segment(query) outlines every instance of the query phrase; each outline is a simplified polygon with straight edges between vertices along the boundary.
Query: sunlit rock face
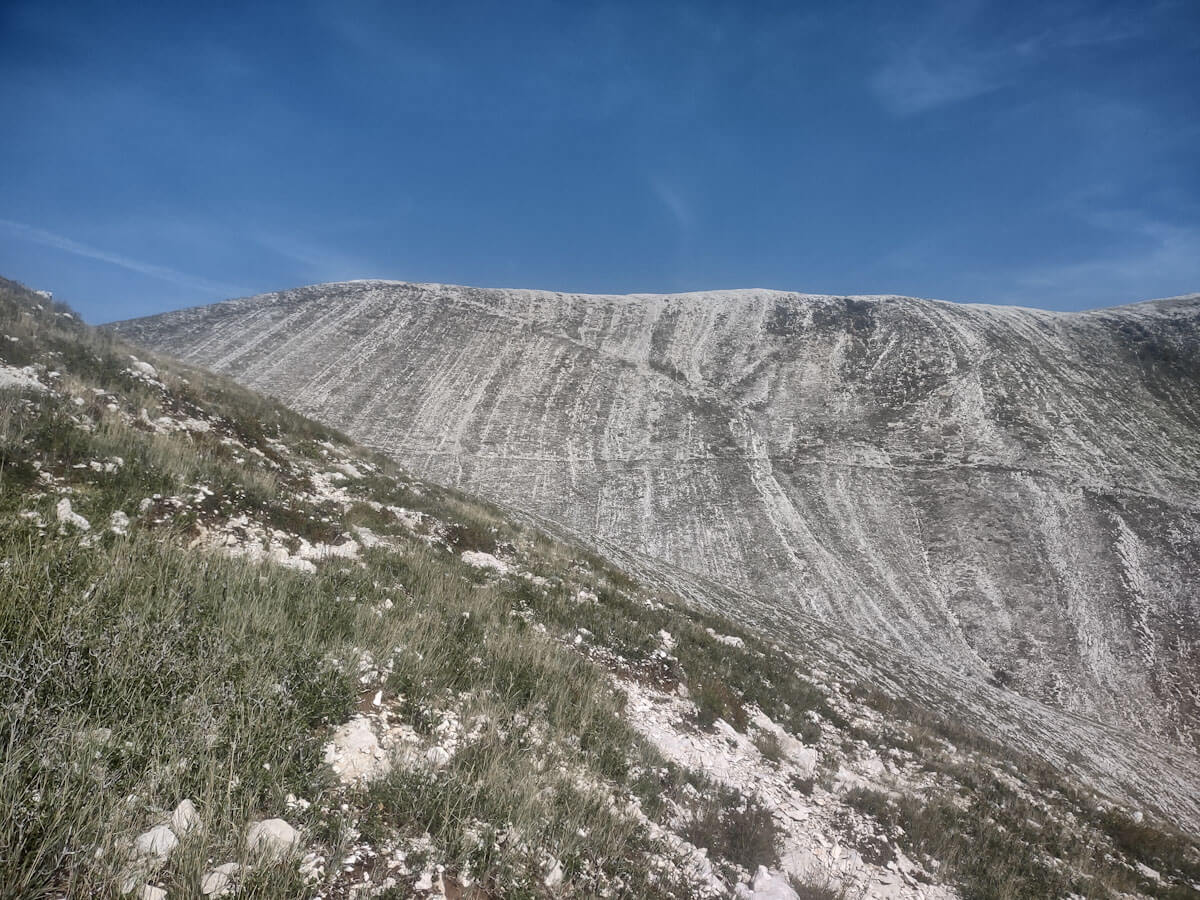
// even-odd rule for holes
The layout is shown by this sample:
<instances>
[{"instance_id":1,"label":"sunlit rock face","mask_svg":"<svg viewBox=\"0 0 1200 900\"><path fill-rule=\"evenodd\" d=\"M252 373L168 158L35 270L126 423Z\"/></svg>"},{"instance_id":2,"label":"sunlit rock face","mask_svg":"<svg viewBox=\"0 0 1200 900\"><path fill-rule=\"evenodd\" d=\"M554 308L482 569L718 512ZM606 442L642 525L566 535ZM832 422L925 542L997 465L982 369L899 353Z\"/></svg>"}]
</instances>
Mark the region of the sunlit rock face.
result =
<instances>
[{"instance_id":1,"label":"sunlit rock face","mask_svg":"<svg viewBox=\"0 0 1200 900\"><path fill-rule=\"evenodd\" d=\"M1193 746L1200 719L1200 295L1077 314L888 297L827 297L758 290L665 295L600 296L369 281L314 286L121 323L114 327L139 342L229 374L393 456L413 471L543 517L591 539L733 589L746 619L784 634L798 614L808 614L974 682L987 679L1056 707Z\"/></svg>"}]
</instances>

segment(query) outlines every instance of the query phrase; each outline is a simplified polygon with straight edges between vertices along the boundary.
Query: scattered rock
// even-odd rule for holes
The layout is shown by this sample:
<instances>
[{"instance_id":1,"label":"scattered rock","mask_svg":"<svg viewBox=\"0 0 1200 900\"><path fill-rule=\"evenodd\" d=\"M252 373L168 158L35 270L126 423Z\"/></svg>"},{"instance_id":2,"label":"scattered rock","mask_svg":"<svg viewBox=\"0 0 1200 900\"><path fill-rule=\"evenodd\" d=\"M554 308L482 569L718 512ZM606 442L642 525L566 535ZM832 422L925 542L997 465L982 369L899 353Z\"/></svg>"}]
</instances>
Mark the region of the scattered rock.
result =
<instances>
[{"instance_id":1,"label":"scattered rock","mask_svg":"<svg viewBox=\"0 0 1200 900\"><path fill-rule=\"evenodd\" d=\"M477 569L490 569L500 575L505 575L509 570L508 564L502 559L498 559L490 553L482 553L477 550L463 550L462 555L462 561L468 565L473 565Z\"/></svg>"},{"instance_id":2,"label":"scattered rock","mask_svg":"<svg viewBox=\"0 0 1200 900\"><path fill-rule=\"evenodd\" d=\"M134 857L138 859L147 859L154 858L160 863L165 863L173 849L178 845L178 838L169 826L160 825L152 828L138 836L135 840L133 850Z\"/></svg>"},{"instance_id":3,"label":"scattered rock","mask_svg":"<svg viewBox=\"0 0 1200 900\"><path fill-rule=\"evenodd\" d=\"M1154 882L1160 882L1162 879L1161 873L1139 861L1135 861L1134 865L1138 872L1142 877Z\"/></svg>"},{"instance_id":4,"label":"scattered rock","mask_svg":"<svg viewBox=\"0 0 1200 900\"><path fill-rule=\"evenodd\" d=\"M814 777L819 760L819 754L816 748L810 747L802 747L798 749L788 749L788 756L793 761L797 776L807 778Z\"/></svg>"},{"instance_id":5,"label":"scattered rock","mask_svg":"<svg viewBox=\"0 0 1200 900\"><path fill-rule=\"evenodd\" d=\"M112 513L110 519L109 528L113 533L123 536L128 534L129 518L123 511L118 510Z\"/></svg>"},{"instance_id":6,"label":"scattered rock","mask_svg":"<svg viewBox=\"0 0 1200 900\"><path fill-rule=\"evenodd\" d=\"M489 569L501 574L509 572L509 566L492 554L478 551L464 551L460 557L465 564L478 568Z\"/></svg>"},{"instance_id":7,"label":"scattered rock","mask_svg":"<svg viewBox=\"0 0 1200 900\"><path fill-rule=\"evenodd\" d=\"M172 813L171 822L171 827L177 835L183 836L191 832L200 822L198 813L190 799L183 799Z\"/></svg>"},{"instance_id":8,"label":"scattered rock","mask_svg":"<svg viewBox=\"0 0 1200 900\"><path fill-rule=\"evenodd\" d=\"M293 827L281 818L273 818L254 823L249 827L247 835L247 847L251 852L260 854L274 861L284 858L299 845L300 835Z\"/></svg>"},{"instance_id":9,"label":"scattered rock","mask_svg":"<svg viewBox=\"0 0 1200 900\"><path fill-rule=\"evenodd\" d=\"M386 774L391 768L390 762L371 725L370 720L363 716L356 716L335 731L330 742L324 746L325 761L344 784L370 780Z\"/></svg>"},{"instance_id":10,"label":"scattered rock","mask_svg":"<svg viewBox=\"0 0 1200 900\"><path fill-rule=\"evenodd\" d=\"M63 498L58 503L56 507L56 513L59 522L65 525L69 525L86 532L90 530L90 524L87 519L73 511L71 502L69 498Z\"/></svg>"},{"instance_id":11,"label":"scattered rock","mask_svg":"<svg viewBox=\"0 0 1200 900\"><path fill-rule=\"evenodd\" d=\"M564 873L560 862L552 857L548 857L544 862L544 867L548 870L543 880L544 885L549 889L553 890L561 885L564 877Z\"/></svg>"},{"instance_id":12,"label":"scattered rock","mask_svg":"<svg viewBox=\"0 0 1200 900\"><path fill-rule=\"evenodd\" d=\"M0 363L0 389L16 389L38 391L45 391L46 387L38 380L37 370L30 366L19 368Z\"/></svg>"},{"instance_id":13,"label":"scattered rock","mask_svg":"<svg viewBox=\"0 0 1200 900\"><path fill-rule=\"evenodd\" d=\"M166 900L167 892L161 888L147 884L143 886L138 895L138 900Z\"/></svg>"},{"instance_id":14,"label":"scattered rock","mask_svg":"<svg viewBox=\"0 0 1200 900\"><path fill-rule=\"evenodd\" d=\"M221 896L231 892L234 878L240 870L240 865L234 861L216 867L205 874L202 878L200 884L200 893L206 896Z\"/></svg>"},{"instance_id":15,"label":"scattered rock","mask_svg":"<svg viewBox=\"0 0 1200 900\"><path fill-rule=\"evenodd\" d=\"M746 900L800 900L799 896L792 888L786 876L782 873L769 871L765 866L759 866L749 890L743 886L739 886L737 896Z\"/></svg>"}]
</instances>

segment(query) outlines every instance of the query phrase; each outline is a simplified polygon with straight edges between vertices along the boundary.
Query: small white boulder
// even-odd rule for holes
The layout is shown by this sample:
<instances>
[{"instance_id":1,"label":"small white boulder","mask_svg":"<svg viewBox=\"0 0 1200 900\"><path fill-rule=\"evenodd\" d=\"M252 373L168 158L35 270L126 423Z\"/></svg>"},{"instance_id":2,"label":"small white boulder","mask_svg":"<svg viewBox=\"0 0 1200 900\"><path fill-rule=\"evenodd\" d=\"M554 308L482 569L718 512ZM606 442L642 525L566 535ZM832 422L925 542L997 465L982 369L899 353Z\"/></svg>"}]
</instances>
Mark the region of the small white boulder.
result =
<instances>
[{"instance_id":1,"label":"small white boulder","mask_svg":"<svg viewBox=\"0 0 1200 900\"><path fill-rule=\"evenodd\" d=\"M56 507L57 520L65 525L70 525L82 531L86 531L90 530L90 524L87 519L73 511L71 502L69 498L63 498L58 503Z\"/></svg>"},{"instance_id":2,"label":"small white boulder","mask_svg":"<svg viewBox=\"0 0 1200 900\"><path fill-rule=\"evenodd\" d=\"M492 554L478 551L465 551L461 554L461 558L464 563L473 567L494 571L499 574L506 574L509 570L509 566Z\"/></svg>"},{"instance_id":3,"label":"small white boulder","mask_svg":"<svg viewBox=\"0 0 1200 900\"><path fill-rule=\"evenodd\" d=\"M234 861L216 867L203 875L200 884L200 893L206 896L221 896L231 892L234 878L240 870L240 865Z\"/></svg>"},{"instance_id":4,"label":"small white boulder","mask_svg":"<svg viewBox=\"0 0 1200 900\"><path fill-rule=\"evenodd\" d=\"M137 859L148 859L153 858L162 863L166 862L170 854L178 844L178 838L169 826L160 825L152 828L138 836L134 841L133 854Z\"/></svg>"},{"instance_id":5,"label":"small white boulder","mask_svg":"<svg viewBox=\"0 0 1200 900\"><path fill-rule=\"evenodd\" d=\"M300 835L291 825L281 818L273 818L250 824L247 835L247 847L253 853L258 853L272 860L282 859L299 845Z\"/></svg>"},{"instance_id":6,"label":"small white boulder","mask_svg":"<svg viewBox=\"0 0 1200 900\"><path fill-rule=\"evenodd\" d=\"M764 866L759 866L752 882L752 897L756 900L799 900L799 896L791 887L786 876L777 872L771 872Z\"/></svg>"},{"instance_id":7,"label":"small white boulder","mask_svg":"<svg viewBox=\"0 0 1200 900\"><path fill-rule=\"evenodd\" d=\"M188 834L199 825L199 815L194 805L190 799L183 799L172 813L171 822L171 827L177 835L182 836Z\"/></svg>"},{"instance_id":8,"label":"small white boulder","mask_svg":"<svg viewBox=\"0 0 1200 900\"><path fill-rule=\"evenodd\" d=\"M356 716L335 731L330 742L324 746L324 759L344 785L359 781L368 781L386 774L390 769L390 762L373 729L370 720L363 716Z\"/></svg>"},{"instance_id":9,"label":"small white boulder","mask_svg":"<svg viewBox=\"0 0 1200 900\"><path fill-rule=\"evenodd\" d=\"M561 864L558 860L552 857L548 857L543 863L544 867L548 870L543 880L545 887L551 890L558 888L563 883L564 873Z\"/></svg>"}]
</instances>

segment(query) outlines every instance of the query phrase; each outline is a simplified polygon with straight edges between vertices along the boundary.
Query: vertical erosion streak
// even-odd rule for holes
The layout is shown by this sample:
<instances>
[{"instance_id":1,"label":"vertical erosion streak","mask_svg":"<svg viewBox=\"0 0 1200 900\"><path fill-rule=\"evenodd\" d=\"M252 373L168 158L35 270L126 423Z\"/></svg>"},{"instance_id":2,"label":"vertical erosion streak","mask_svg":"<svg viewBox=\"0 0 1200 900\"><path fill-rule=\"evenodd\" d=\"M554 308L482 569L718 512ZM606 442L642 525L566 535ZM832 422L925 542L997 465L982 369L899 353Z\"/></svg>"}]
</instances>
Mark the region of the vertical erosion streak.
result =
<instances>
[{"instance_id":1,"label":"vertical erosion streak","mask_svg":"<svg viewBox=\"0 0 1200 900\"><path fill-rule=\"evenodd\" d=\"M1149 621L1151 607L1150 594L1150 580L1146 574L1142 560L1143 550L1139 539L1123 518L1113 511L1111 516L1117 535L1114 548L1120 564L1122 578L1130 600L1130 613L1145 669L1150 672L1158 672L1157 648Z\"/></svg>"}]
</instances>

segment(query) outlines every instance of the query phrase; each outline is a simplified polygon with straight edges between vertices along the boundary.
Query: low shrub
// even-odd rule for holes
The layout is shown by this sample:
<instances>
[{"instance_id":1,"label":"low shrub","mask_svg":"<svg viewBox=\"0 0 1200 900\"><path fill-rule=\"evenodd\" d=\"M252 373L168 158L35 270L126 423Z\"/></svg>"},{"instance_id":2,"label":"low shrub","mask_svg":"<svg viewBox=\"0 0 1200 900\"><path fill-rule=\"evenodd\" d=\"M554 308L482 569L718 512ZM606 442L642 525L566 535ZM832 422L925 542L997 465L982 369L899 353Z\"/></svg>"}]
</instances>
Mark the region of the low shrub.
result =
<instances>
[{"instance_id":1,"label":"low shrub","mask_svg":"<svg viewBox=\"0 0 1200 900\"><path fill-rule=\"evenodd\" d=\"M777 827L769 810L754 798L747 798L723 787L712 797L701 802L680 829L680 835L693 844L706 849L715 856L754 871L758 865L774 866L778 864Z\"/></svg>"}]
</instances>

